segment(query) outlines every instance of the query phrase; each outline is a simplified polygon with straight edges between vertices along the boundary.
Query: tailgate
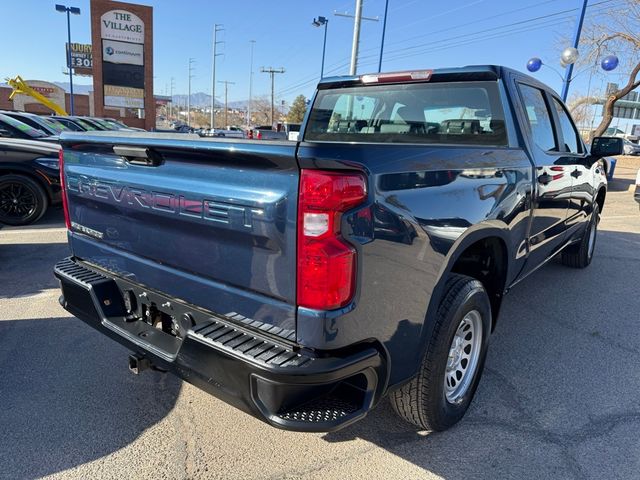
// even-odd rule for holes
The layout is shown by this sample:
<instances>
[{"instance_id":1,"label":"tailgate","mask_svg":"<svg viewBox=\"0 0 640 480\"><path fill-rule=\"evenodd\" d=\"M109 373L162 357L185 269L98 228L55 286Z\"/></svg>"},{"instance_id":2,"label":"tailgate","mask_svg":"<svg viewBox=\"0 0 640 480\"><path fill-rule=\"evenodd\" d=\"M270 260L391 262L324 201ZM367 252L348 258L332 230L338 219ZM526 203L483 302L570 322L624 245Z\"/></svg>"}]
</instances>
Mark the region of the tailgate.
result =
<instances>
[{"instance_id":1,"label":"tailgate","mask_svg":"<svg viewBox=\"0 0 640 480\"><path fill-rule=\"evenodd\" d=\"M289 336L295 328L296 219L298 168L295 159L295 144L223 140L204 140L182 135L139 134L123 135L68 134L63 137L64 169L71 223L70 242L75 256L126 278L219 314L231 316L267 330L272 325L274 332Z\"/></svg>"}]
</instances>

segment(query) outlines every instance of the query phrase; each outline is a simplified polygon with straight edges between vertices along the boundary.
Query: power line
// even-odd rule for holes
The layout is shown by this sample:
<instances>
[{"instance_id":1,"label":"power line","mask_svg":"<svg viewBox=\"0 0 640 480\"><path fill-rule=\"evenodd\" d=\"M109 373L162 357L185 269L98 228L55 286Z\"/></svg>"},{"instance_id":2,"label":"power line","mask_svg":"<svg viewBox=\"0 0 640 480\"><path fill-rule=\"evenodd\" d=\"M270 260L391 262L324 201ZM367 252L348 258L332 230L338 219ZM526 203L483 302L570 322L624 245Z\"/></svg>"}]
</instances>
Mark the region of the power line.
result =
<instances>
[{"instance_id":1,"label":"power line","mask_svg":"<svg viewBox=\"0 0 640 480\"><path fill-rule=\"evenodd\" d=\"M579 8L572 8L549 14L509 23L494 27L477 31L462 35L459 35L414 46L391 50L387 52L386 59L390 60L409 57L432 50L423 50L413 53L408 53L407 50L432 46L439 43L459 40L460 38L483 34L489 32L495 33L498 30L542 20L575 11ZM548 1L509 11L474 21L465 23L430 33L430 35L447 31L464 26L477 23L544 4L555 0L548 0ZM286 87L279 91L279 95L301 88L314 82L316 77L303 77L300 82ZM490 35L477 39L473 39L467 43L455 42L457 46L474 42L483 41L492 38L500 38ZM345 67L345 63L335 63L331 66L339 66L329 69L328 73L335 72ZM603 0L588 6L591 8L597 6L619 1L620 0ZM534 30L542 27L555 25L558 23L547 22L536 25ZM366 55L361 57L362 60L369 59L377 55ZM563 23L572 17L568 16L559 23ZM370 50L377 50L377 48L371 48L362 51ZM453 47L450 43L447 47ZM393 57L393 53L398 54ZM305 78L310 78L306 82ZM515 30L509 30L510 33ZM400 42L392 42L392 44Z\"/></svg>"},{"instance_id":2,"label":"power line","mask_svg":"<svg viewBox=\"0 0 640 480\"><path fill-rule=\"evenodd\" d=\"M522 25L522 22L516 22L494 29L483 30L463 35L443 39L430 42L417 46L393 50L388 53L397 53L387 59L398 59L407 58L421 54L474 43L496 38L500 38L508 34L519 33L562 24L573 21L573 16L567 16L563 18L556 18L550 21L542 22L529 28L524 29L519 26L517 28L507 29L517 25ZM480 34L480 38L469 38L459 41L456 40L466 37L476 36ZM423 49L416 52L407 52L407 50L421 48ZM372 59L376 55L369 55L362 58ZM619 0L607 0L599 3L600 4ZM445 42L452 42L442 46L437 45ZM606 8L603 7L594 11L597 12ZM530 21L540 21L539 17ZM494 31L499 29L504 31L498 32ZM494 32L488 35L484 35L489 32ZM422 47L433 47L431 48L424 48Z\"/></svg>"}]
</instances>

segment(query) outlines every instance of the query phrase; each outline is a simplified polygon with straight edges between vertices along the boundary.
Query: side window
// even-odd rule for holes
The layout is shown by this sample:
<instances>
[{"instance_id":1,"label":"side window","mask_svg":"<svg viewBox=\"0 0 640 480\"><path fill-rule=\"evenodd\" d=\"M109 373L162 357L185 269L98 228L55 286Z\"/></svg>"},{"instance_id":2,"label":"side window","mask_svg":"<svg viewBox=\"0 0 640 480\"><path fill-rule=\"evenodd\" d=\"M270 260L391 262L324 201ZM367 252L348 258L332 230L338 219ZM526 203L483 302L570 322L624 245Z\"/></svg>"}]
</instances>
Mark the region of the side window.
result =
<instances>
[{"instance_id":1,"label":"side window","mask_svg":"<svg viewBox=\"0 0 640 480\"><path fill-rule=\"evenodd\" d=\"M578 133L570 117L565 108L557 99L553 98L553 103L558 115L566 150L573 153L582 153L582 145L579 139Z\"/></svg>"},{"instance_id":2,"label":"side window","mask_svg":"<svg viewBox=\"0 0 640 480\"><path fill-rule=\"evenodd\" d=\"M520 88L522 95L528 121L531 129L534 142L544 151L558 151L558 148L551 119L551 115L541 90L520 83Z\"/></svg>"}]
</instances>

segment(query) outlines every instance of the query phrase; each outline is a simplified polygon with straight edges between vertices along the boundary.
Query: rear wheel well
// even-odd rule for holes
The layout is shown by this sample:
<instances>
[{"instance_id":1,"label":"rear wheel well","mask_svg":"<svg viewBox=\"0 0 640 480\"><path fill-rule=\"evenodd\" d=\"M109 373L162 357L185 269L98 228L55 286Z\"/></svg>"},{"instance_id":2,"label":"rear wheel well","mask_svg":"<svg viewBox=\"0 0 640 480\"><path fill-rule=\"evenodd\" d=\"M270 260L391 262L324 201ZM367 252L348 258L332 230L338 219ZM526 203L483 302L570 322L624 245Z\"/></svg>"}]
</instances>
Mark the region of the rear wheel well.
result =
<instances>
[{"instance_id":1,"label":"rear wheel well","mask_svg":"<svg viewBox=\"0 0 640 480\"><path fill-rule=\"evenodd\" d=\"M492 328L494 327L498 316L501 304L506 280L507 268L507 250L504 241L497 237L489 237L478 241L467 247L454 263L451 272L469 276L478 280L482 283L490 298L492 313Z\"/></svg>"}]
</instances>

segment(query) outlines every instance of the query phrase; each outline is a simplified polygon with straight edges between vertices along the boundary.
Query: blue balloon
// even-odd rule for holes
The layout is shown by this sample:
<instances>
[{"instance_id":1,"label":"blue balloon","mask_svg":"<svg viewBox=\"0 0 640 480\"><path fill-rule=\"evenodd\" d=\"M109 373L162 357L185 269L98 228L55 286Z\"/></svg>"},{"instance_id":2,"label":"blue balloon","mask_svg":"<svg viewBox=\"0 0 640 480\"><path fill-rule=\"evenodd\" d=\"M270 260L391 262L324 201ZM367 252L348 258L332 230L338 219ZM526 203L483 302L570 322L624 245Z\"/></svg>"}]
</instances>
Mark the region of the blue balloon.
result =
<instances>
[{"instance_id":1,"label":"blue balloon","mask_svg":"<svg viewBox=\"0 0 640 480\"><path fill-rule=\"evenodd\" d=\"M543 63L541 59L536 57L532 57L527 63L527 67L528 71L532 72L536 72L541 69L542 63Z\"/></svg>"},{"instance_id":2,"label":"blue balloon","mask_svg":"<svg viewBox=\"0 0 640 480\"><path fill-rule=\"evenodd\" d=\"M611 71L618 67L619 61L618 57L614 55L609 55L604 58L601 62L601 68L606 71Z\"/></svg>"}]
</instances>

